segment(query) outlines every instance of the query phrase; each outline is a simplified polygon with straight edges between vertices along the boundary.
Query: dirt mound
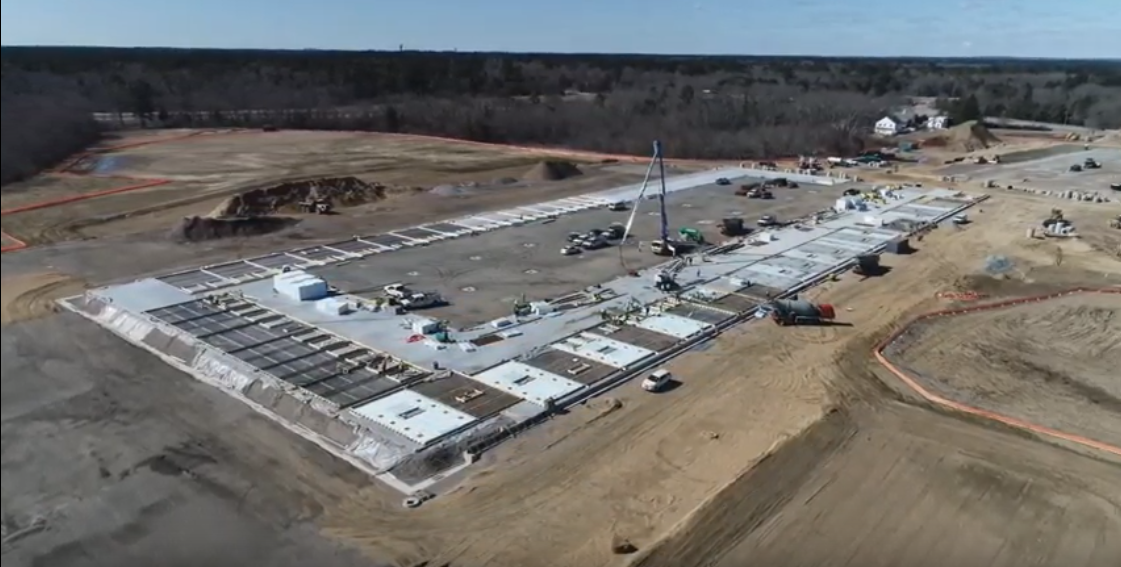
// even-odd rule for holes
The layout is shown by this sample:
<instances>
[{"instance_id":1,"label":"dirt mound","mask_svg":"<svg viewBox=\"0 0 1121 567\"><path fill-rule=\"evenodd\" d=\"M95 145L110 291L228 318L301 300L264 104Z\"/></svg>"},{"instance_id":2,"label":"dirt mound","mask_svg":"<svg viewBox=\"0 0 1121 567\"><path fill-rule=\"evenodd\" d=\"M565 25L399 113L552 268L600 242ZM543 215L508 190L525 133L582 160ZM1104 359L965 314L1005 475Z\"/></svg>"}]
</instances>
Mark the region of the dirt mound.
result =
<instances>
[{"instance_id":1,"label":"dirt mound","mask_svg":"<svg viewBox=\"0 0 1121 567\"><path fill-rule=\"evenodd\" d=\"M974 121L970 121L951 128L944 133L927 139L922 142L923 147L937 147L956 152L972 152L990 148L1001 143L1000 139L991 132L981 123Z\"/></svg>"},{"instance_id":2,"label":"dirt mound","mask_svg":"<svg viewBox=\"0 0 1121 567\"><path fill-rule=\"evenodd\" d=\"M245 217L300 212L300 203L312 199L326 200L334 208L355 206L383 199L386 195L386 189L384 185L368 183L354 177L342 177L340 178L321 178L299 181L286 182L270 187L254 189L229 198L216 208L209 216L217 218L228 217Z\"/></svg>"},{"instance_id":3,"label":"dirt mound","mask_svg":"<svg viewBox=\"0 0 1121 567\"><path fill-rule=\"evenodd\" d=\"M548 160L539 163L526 173L524 179L528 181L556 181L578 176L584 174L575 164L566 161L552 160Z\"/></svg>"},{"instance_id":4,"label":"dirt mound","mask_svg":"<svg viewBox=\"0 0 1121 567\"><path fill-rule=\"evenodd\" d=\"M169 236L173 240L179 242L196 242L235 237L245 237L263 235L279 231L297 224L298 220L286 217L266 216L258 216L231 218L217 218L192 216L184 218L180 223L173 228Z\"/></svg>"}]
</instances>

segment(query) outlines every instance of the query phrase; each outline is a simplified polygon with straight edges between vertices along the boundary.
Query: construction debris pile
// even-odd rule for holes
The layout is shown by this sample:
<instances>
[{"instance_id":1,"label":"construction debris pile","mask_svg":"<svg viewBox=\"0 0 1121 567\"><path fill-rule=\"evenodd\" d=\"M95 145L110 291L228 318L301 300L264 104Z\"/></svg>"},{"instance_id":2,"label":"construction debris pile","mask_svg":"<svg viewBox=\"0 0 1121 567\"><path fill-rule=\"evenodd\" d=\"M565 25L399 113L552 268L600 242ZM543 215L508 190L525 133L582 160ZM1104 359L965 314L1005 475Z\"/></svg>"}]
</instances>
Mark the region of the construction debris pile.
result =
<instances>
[{"instance_id":1,"label":"construction debris pile","mask_svg":"<svg viewBox=\"0 0 1121 567\"><path fill-rule=\"evenodd\" d=\"M930 148L936 147L945 149L954 152L971 152L988 149L1003 142L983 125L985 124L975 121L969 121L953 127L938 135L922 141L922 146Z\"/></svg>"},{"instance_id":2,"label":"construction debris pile","mask_svg":"<svg viewBox=\"0 0 1121 567\"><path fill-rule=\"evenodd\" d=\"M529 181L558 181L582 175L583 173L576 165L570 162L557 160L547 160L537 164L525 174L524 180Z\"/></svg>"},{"instance_id":3,"label":"construction debris pile","mask_svg":"<svg viewBox=\"0 0 1121 567\"><path fill-rule=\"evenodd\" d=\"M198 242L228 238L257 236L273 233L291 227L298 223L297 219L281 217L216 218L193 216L184 218L170 230L169 238L174 242Z\"/></svg>"},{"instance_id":4,"label":"construction debris pile","mask_svg":"<svg viewBox=\"0 0 1121 567\"><path fill-rule=\"evenodd\" d=\"M327 213L336 208L356 206L384 199L387 193L387 186L368 183L354 177L320 178L282 183L274 186L250 190L231 197L214 209L209 216L214 218L266 216L281 213Z\"/></svg>"}]
</instances>

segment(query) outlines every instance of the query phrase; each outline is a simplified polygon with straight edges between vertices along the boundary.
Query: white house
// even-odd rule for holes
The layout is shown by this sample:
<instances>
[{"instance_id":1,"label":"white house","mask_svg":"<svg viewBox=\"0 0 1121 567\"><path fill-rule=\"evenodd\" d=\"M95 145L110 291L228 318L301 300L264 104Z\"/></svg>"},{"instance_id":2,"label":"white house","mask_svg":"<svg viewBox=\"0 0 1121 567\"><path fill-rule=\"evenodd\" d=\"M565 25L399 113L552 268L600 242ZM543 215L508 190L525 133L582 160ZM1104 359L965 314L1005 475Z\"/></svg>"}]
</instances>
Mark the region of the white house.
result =
<instances>
[{"instance_id":1,"label":"white house","mask_svg":"<svg viewBox=\"0 0 1121 567\"><path fill-rule=\"evenodd\" d=\"M949 117L940 115L938 116L933 116L929 117L925 125L927 129L934 130L946 129L949 125Z\"/></svg>"},{"instance_id":2,"label":"white house","mask_svg":"<svg viewBox=\"0 0 1121 567\"><path fill-rule=\"evenodd\" d=\"M898 134L901 130L903 126L903 123L895 118L888 116L886 116L875 123L874 128L874 132L879 135L886 136L893 136Z\"/></svg>"}]
</instances>

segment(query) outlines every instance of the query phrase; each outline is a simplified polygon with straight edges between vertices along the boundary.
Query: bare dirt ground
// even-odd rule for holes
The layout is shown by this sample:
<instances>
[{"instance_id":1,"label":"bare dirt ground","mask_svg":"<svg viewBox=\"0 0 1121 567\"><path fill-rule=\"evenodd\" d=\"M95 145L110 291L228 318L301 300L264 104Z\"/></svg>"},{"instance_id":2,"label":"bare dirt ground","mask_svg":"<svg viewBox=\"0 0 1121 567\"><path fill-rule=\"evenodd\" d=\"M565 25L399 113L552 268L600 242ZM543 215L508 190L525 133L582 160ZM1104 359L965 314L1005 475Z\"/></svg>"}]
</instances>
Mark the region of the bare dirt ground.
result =
<instances>
[{"instance_id":1,"label":"bare dirt ground","mask_svg":"<svg viewBox=\"0 0 1121 567\"><path fill-rule=\"evenodd\" d=\"M75 315L62 315L3 328L2 338L3 389L0 503L3 528L3 563L5 567L120 567L208 565L218 567L245 565L370 567L371 563L320 538L311 523L323 507L370 483L369 479L227 397L184 376Z\"/></svg>"},{"instance_id":2,"label":"bare dirt ground","mask_svg":"<svg viewBox=\"0 0 1121 567\"><path fill-rule=\"evenodd\" d=\"M1121 447L1121 380L1116 369L1121 368L1121 295L1081 294L1044 302L931 320L918 324L886 354L915 376L924 379L943 395L973 405Z\"/></svg>"},{"instance_id":3,"label":"bare dirt ground","mask_svg":"<svg viewBox=\"0 0 1121 567\"><path fill-rule=\"evenodd\" d=\"M743 514L734 497L719 496L721 487L750 469L784 440L796 436L838 405L881 399L886 393L875 387L869 353L874 338L907 314L937 306L936 292L959 287L961 278L980 267L986 255L998 249L1019 259L1017 243L1006 244L997 236L1014 230L1016 217L1003 214L1024 206L1011 198L988 205L970 229L937 231L925 240L918 255L888 259L895 269L885 278L859 281L850 277L813 292L818 299L836 304L851 327L786 329L756 324L727 333L707 351L687 354L669 366L685 384L667 396L648 396L633 386L612 394L622 407L600 401L556 421L547 431L532 431L494 456L494 464L455 493L400 520L393 503L387 504L372 493L352 499L326 520L329 532L369 550L407 561L425 559L471 565L541 564L541 557L551 557L554 565L611 565L620 560L610 552L613 538L625 538L641 550L656 545L660 538L680 527L695 553L683 555L655 550L649 560L656 565L711 565L712 554L733 543ZM834 549L853 538L864 538L860 557L915 557L925 549L900 539L892 552L876 547L877 536L868 535L863 508L886 500L876 488L884 483L915 484L910 498L922 498L922 482L944 482L935 471L922 478L892 471L889 477L861 477L871 500L830 521L849 530L822 541L823 549ZM929 417L947 423L940 442L953 447L959 435L999 444L1006 435L948 417ZM924 506L940 510L926 527L932 533L945 533L955 525L958 506L951 501L924 501ZM699 507L728 523L690 531L680 523ZM1008 525L996 547L1036 529L1025 524ZM750 494L784 493L787 486L750 483L741 490ZM1072 466L1101 472L1098 461L1064 454ZM1013 466L1028 455L995 456L992 467ZM963 550L967 558L984 558L996 551L990 546ZM817 452L783 471L787 478L819 457ZM855 356L860 362L856 369L838 366L837 359ZM1069 254L1067 270L1083 261ZM1090 514L1074 504L1069 515ZM804 539L789 539L782 545L804 545ZM1033 561L1027 554L1008 561ZM1092 250L1084 263L1097 263ZM1020 265L1026 270L1031 262L1024 256ZM886 423L882 436L896 428ZM514 511L503 503L520 502ZM1016 486L1011 479L1001 490Z\"/></svg>"},{"instance_id":4,"label":"bare dirt ground","mask_svg":"<svg viewBox=\"0 0 1121 567\"><path fill-rule=\"evenodd\" d=\"M390 219L408 218L407 224L441 219L465 209L485 210L591 191L635 182L639 175L614 171L607 164L581 163L584 175L560 181L522 180L545 157L517 150L368 134L307 132L205 134L181 139L178 131L159 136L127 136L113 143L118 145L171 137L171 141L122 149L92 158L101 164L91 169L98 175L127 177L131 180L52 174L3 188L3 209L133 184L140 180L170 180L166 185L4 216L3 231L32 245L166 231L183 217L206 215L231 194L288 180L325 176L348 176L391 186L390 197L377 203L347 209L327 222L309 222L299 235L325 237L369 232ZM440 195L427 190L442 184L476 184L470 195Z\"/></svg>"},{"instance_id":5,"label":"bare dirt ground","mask_svg":"<svg viewBox=\"0 0 1121 567\"><path fill-rule=\"evenodd\" d=\"M1115 488L1121 474L1115 465L1070 456L1014 434L997 432L924 410L893 402L850 415L839 414L816 426L807 436L756 468L721 495L718 504L700 514L681 535L670 539L664 550L641 563L643 567L782 565L940 567L945 565L1106 567L1121 554L1121 542L1109 535L1121 528L1121 501Z\"/></svg>"},{"instance_id":6,"label":"bare dirt ground","mask_svg":"<svg viewBox=\"0 0 1121 567\"><path fill-rule=\"evenodd\" d=\"M871 360L872 345L896 324L941 305L937 292L979 287L977 275L990 255L1004 255L1016 268L1009 278L984 284L1011 294L1064 285L1121 283L1121 263L1084 242L1027 241L1024 231L1045 217L1054 203L1003 193L970 215L977 221L966 228L934 230L913 255L884 258L893 271L880 278L843 277L810 292L811 299L834 303L845 326L782 328L761 322L738 328L668 365L683 384L665 395L650 395L631 384L539 427L487 454L460 487L414 511L401 508L400 496L344 467L240 406L97 329L64 315L4 327L4 445L3 512L15 530L45 516L52 529L14 542L4 556L6 565L78 565L162 558L233 564L358 564L316 533L391 565L596 567L633 561L676 567L785 563L840 565L944 564L945 556L973 564L1098 566L1117 556L1117 491L1121 467L1099 455L1077 453L988 423L928 410ZM276 246L289 236L271 236L258 240L188 247L121 237L40 248L3 256L6 301L12 276L51 270L92 284ZM1078 220L1102 209L1070 202L1067 215ZM611 546L623 539L636 546L640 557L615 555Z\"/></svg>"}]
</instances>

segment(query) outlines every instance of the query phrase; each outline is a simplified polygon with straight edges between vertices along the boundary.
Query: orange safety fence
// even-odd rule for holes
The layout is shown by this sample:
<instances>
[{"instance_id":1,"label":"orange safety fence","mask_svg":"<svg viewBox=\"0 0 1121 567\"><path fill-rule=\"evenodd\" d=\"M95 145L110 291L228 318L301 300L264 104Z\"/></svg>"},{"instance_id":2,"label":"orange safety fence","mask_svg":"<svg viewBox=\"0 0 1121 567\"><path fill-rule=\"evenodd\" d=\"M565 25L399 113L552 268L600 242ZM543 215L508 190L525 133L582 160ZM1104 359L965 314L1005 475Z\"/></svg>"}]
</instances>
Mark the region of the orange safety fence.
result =
<instances>
[{"instance_id":1,"label":"orange safety fence","mask_svg":"<svg viewBox=\"0 0 1121 567\"><path fill-rule=\"evenodd\" d=\"M20 250L26 248L27 244L5 232L0 231L0 240L2 240L2 248L0 248L0 253L5 253Z\"/></svg>"},{"instance_id":2,"label":"orange safety fence","mask_svg":"<svg viewBox=\"0 0 1121 567\"><path fill-rule=\"evenodd\" d=\"M1078 288L1054 294L1021 298L988 304L955 309L941 310L921 315L895 331L879 343L872 352L877 361L907 386L927 401L955 411L979 417L1045 436L1070 442L1121 457L1121 447L1088 438L972 406L946 398L932 392L889 360L883 351L913 325L922 321L935 318L1003 308L1029 303L1040 302L1080 293L1096 293L1121 294L1121 286L1112 288Z\"/></svg>"},{"instance_id":3,"label":"orange safety fence","mask_svg":"<svg viewBox=\"0 0 1121 567\"><path fill-rule=\"evenodd\" d=\"M156 179L105 190L68 196L50 200L33 203L0 211L0 216L4 216L52 207L106 196L140 190L167 184L171 181L164 179Z\"/></svg>"},{"instance_id":4,"label":"orange safety fence","mask_svg":"<svg viewBox=\"0 0 1121 567\"><path fill-rule=\"evenodd\" d=\"M936 294L937 298L954 301L976 301L985 298L985 295L974 292L940 292Z\"/></svg>"}]
</instances>

